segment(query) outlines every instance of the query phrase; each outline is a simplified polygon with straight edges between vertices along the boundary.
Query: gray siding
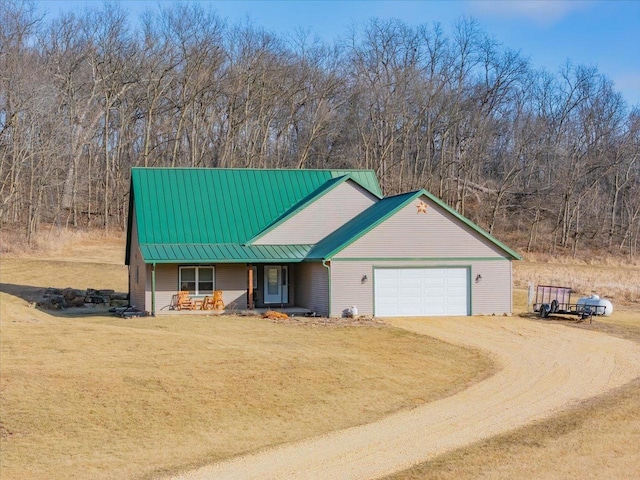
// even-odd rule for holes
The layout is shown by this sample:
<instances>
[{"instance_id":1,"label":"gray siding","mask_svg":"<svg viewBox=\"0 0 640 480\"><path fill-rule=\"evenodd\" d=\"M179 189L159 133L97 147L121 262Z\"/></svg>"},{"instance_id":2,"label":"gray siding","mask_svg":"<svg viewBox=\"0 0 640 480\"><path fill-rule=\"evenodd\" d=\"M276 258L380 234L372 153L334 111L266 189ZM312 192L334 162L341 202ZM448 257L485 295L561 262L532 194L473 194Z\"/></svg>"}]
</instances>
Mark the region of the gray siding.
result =
<instances>
[{"instance_id":1,"label":"gray siding","mask_svg":"<svg viewBox=\"0 0 640 480\"><path fill-rule=\"evenodd\" d=\"M226 311L232 311L238 309L246 309L247 305L246 291L247 287L246 282L246 266L243 264L239 265L233 264L220 264L215 266L215 290L223 290L223 299ZM179 265L173 264L158 264L156 267L156 314L176 313L169 309L173 296L178 291ZM149 289L147 293L149 309L150 311L151 286L149 281Z\"/></svg>"},{"instance_id":2,"label":"gray siding","mask_svg":"<svg viewBox=\"0 0 640 480\"><path fill-rule=\"evenodd\" d=\"M418 214L416 205L409 205L379 225L339 253L332 261L331 276L331 316L340 316L348 307L357 306L359 314L373 315L374 306L374 267L413 267L418 268L460 266L470 267L471 303L471 314L502 314L512 312L512 289L511 262L497 247L473 230L447 213L426 197L421 197L428 206L427 214ZM367 276L367 282L362 282L363 274Z\"/></svg>"},{"instance_id":3,"label":"gray siding","mask_svg":"<svg viewBox=\"0 0 640 480\"><path fill-rule=\"evenodd\" d=\"M350 262L331 261L331 305L330 316L335 317L341 317L344 310L354 306L358 308L359 315L373 315L373 270L371 262L366 261L360 262ZM362 282L363 275L367 275L367 280Z\"/></svg>"},{"instance_id":4,"label":"gray siding","mask_svg":"<svg viewBox=\"0 0 640 480\"><path fill-rule=\"evenodd\" d=\"M178 266L170 264L156 264L156 293L155 298L156 314L173 313L169 308L170 307L173 295L177 293L179 288L178 285ZM151 286L149 282L149 299L151 294ZM151 303L149 300L149 306Z\"/></svg>"},{"instance_id":5,"label":"gray siding","mask_svg":"<svg viewBox=\"0 0 640 480\"><path fill-rule=\"evenodd\" d=\"M426 214L418 214L416 206L412 204L407 206L389 218L339 253L335 258L441 258L482 257L500 257L504 254L490 242L473 230L452 217L425 196L421 199L429 205Z\"/></svg>"},{"instance_id":6,"label":"gray siding","mask_svg":"<svg viewBox=\"0 0 640 480\"><path fill-rule=\"evenodd\" d=\"M342 316L344 310L354 306L358 307L358 313L362 315L373 315L374 301L374 277L373 272L375 267L410 267L421 268L451 266L459 266L470 267L471 284L471 314L500 314L512 312L511 283L511 262L507 259L485 260L437 260L427 261L423 260L407 261L389 259L382 260L343 261L335 260L331 262L331 303L330 316ZM478 274L482 277L477 283L475 279ZM367 275L367 280L363 283L362 276Z\"/></svg>"},{"instance_id":7,"label":"gray siding","mask_svg":"<svg viewBox=\"0 0 640 480\"><path fill-rule=\"evenodd\" d=\"M137 233L137 224L134 210L132 222L131 240L129 256L130 260L129 271L129 303L140 310L150 310L150 306L147 306L145 302L145 292L147 288L148 277L146 265L145 265L140 252Z\"/></svg>"},{"instance_id":8,"label":"gray siding","mask_svg":"<svg viewBox=\"0 0 640 480\"><path fill-rule=\"evenodd\" d=\"M228 264L224 265L215 265L215 289L223 291L223 299L226 311L243 310L247 309L247 269L246 265Z\"/></svg>"},{"instance_id":9,"label":"gray siding","mask_svg":"<svg viewBox=\"0 0 640 480\"><path fill-rule=\"evenodd\" d=\"M327 193L283 223L254 242L257 245L310 244L314 244L350 220L373 204L377 200L373 195L352 181L348 180Z\"/></svg>"},{"instance_id":10,"label":"gray siding","mask_svg":"<svg viewBox=\"0 0 640 480\"><path fill-rule=\"evenodd\" d=\"M296 305L312 310L324 316L329 316L329 291L328 284L329 278L327 268L323 266L321 262L304 262L296 266L296 286L295 291L297 300Z\"/></svg>"},{"instance_id":11,"label":"gray siding","mask_svg":"<svg viewBox=\"0 0 640 480\"><path fill-rule=\"evenodd\" d=\"M512 313L512 262L506 259L503 261L473 262L471 274L472 298L472 312L477 315ZM476 281L478 274L481 277Z\"/></svg>"}]
</instances>

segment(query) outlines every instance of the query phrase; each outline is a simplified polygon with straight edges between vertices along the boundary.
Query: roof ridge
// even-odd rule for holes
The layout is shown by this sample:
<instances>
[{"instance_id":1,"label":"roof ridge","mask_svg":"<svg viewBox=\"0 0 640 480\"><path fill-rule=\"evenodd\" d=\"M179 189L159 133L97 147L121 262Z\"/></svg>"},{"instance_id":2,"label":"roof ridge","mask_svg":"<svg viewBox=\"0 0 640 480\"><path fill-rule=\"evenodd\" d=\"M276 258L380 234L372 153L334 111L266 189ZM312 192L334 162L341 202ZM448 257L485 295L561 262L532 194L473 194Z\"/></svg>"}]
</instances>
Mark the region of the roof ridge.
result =
<instances>
[{"instance_id":1,"label":"roof ridge","mask_svg":"<svg viewBox=\"0 0 640 480\"><path fill-rule=\"evenodd\" d=\"M211 170L220 171L224 170L229 171L283 171L292 172L296 171L301 172L311 172L315 171L320 172L345 172L346 174L356 172L376 172L372 169L350 168L278 168L241 167L191 167L187 166L167 167L153 167L133 166L131 170Z\"/></svg>"},{"instance_id":2,"label":"roof ridge","mask_svg":"<svg viewBox=\"0 0 640 480\"><path fill-rule=\"evenodd\" d=\"M184 167L135 167L131 169L127 245L131 244L131 231L134 217L137 226L139 242L182 244L194 242L248 243L267 227L293 211L291 207L303 205L329 188L349 179L376 198L381 198L380 186L373 170L343 169L267 169ZM128 255L124 261L131 262Z\"/></svg>"},{"instance_id":3,"label":"roof ridge","mask_svg":"<svg viewBox=\"0 0 640 480\"><path fill-rule=\"evenodd\" d=\"M403 196L412 196L422 192L424 190L417 190L415 191L400 193L394 195L390 195L383 198L380 200L384 200L391 199Z\"/></svg>"},{"instance_id":4,"label":"roof ridge","mask_svg":"<svg viewBox=\"0 0 640 480\"><path fill-rule=\"evenodd\" d=\"M281 246L290 247L292 246L297 247L302 247L314 245L309 243L302 243L280 244L268 244L248 245L241 242L227 242L223 243L215 242L203 242L177 243L155 242L141 242L140 245L152 246L155 245L172 246L176 245L183 246L211 245L222 246L236 246L250 248L283 247Z\"/></svg>"}]
</instances>

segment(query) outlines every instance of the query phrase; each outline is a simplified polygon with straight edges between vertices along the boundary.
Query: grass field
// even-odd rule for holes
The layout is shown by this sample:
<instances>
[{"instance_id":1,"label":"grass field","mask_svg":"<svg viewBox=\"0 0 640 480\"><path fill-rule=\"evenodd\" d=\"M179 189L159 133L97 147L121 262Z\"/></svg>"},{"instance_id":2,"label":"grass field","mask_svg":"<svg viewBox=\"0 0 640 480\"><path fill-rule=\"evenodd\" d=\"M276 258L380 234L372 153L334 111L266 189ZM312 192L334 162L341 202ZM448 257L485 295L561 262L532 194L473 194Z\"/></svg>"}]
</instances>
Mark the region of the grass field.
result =
<instances>
[{"instance_id":1,"label":"grass field","mask_svg":"<svg viewBox=\"0 0 640 480\"><path fill-rule=\"evenodd\" d=\"M121 239L83 238L63 243L54 251L42 251L37 255L3 256L0 268L0 479L115 478L151 478L257 449L371 421L387 414L450 394L491 373L493 366L484 355L386 326L346 327L277 324L254 318L230 317L170 316L124 320L111 316L55 314L28 307L28 301L45 287L102 288L126 290L126 267L119 264L123 246Z\"/></svg>"},{"instance_id":2,"label":"grass field","mask_svg":"<svg viewBox=\"0 0 640 480\"><path fill-rule=\"evenodd\" d=\"M522 261L514 262L514 282L515 288L525 289L529 283L533 285L551 285L571 287L576 293L576 299L580 296L594 293L611 300L615 305L626 304L640 304L640 265L636 262L631 262L616 258L590 259L586 261L582 261L571 258L556 258L545 256L537 256L532 255Z\"/></svg>"},{"instance_id":3,"label":"grass field","mask_svg":"<svg viewBox=\"0 0 640 480\"><path fill-rule=\"evenodd\" d=\"M493 366L485 356L387 327L333 327L276 324L257 319L234 317L168 317L127 320L96 315L58 315L29 308L27 300L46 287L109 288L123 292L127 288L126 269L122 264L123 238L79 235L53 239L36 254L14 251L3 255L0 265L0 479L115 478L151 478L272 445L370 421L391 412L447 395L491 373ZM640 467L640 380L619 390L575 407L549 420L461 449L388 478L397 480L503 478L636 478ZM640 310L639 306L640 266L620 263L606 267L586 263L525 261L514 264L515 302L517 314L526 312L526 282L570 285L582 293L597 292L614 300L615 315L580 324L571 318L555 320L571 327L599 330L640 342Z\"/></svg>"}]
</instances>

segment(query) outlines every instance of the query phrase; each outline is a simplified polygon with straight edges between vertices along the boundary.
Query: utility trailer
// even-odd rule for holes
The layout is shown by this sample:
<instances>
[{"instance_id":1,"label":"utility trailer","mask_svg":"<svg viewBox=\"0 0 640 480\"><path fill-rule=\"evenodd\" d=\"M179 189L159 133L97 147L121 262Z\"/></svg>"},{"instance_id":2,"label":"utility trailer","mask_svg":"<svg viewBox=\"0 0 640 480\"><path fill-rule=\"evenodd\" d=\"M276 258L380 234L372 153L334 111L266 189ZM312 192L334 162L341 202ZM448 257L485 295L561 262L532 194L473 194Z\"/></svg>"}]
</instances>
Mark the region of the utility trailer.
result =
<instances>
[{"instance_id":1,"label":"utility trailer","mask_svg":"<svg viewBox=\"0 0 640 480\"><path fill-rule=\"evenodd\" d=\"M541 318L547 318L553 314L575 315L585 319L600 315L610 315L612 311L611 303L607 300L601 300L598 296L587 297L579 299L577 303L572 303L571 299L572 289L568 287L553 286L545 285L538 285L536 288L536 295L533 307L534 312L538 313Z\"/></svg>"}]
</instances>

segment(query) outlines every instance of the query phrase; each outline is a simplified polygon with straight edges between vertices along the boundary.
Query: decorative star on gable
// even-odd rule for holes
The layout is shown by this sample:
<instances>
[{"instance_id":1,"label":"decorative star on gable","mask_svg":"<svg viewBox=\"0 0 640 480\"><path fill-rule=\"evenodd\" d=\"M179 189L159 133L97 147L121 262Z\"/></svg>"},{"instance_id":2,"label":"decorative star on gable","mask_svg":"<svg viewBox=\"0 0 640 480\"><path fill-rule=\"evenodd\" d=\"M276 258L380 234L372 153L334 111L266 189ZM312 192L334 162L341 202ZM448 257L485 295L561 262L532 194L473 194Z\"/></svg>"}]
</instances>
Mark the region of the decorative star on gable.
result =
<instances>
[{"instance_id":1,"label":"decorative star on gable","mask_svg":"<svg viewBox=\"0 0 640 480\"><path fill-rule=\"evenodd\" d=\"M427 212L428 205L425 202L421 201L416 205L417 209L417 212L418 214L422 213L426 214Z\"/></svg>"}]
</instances>

